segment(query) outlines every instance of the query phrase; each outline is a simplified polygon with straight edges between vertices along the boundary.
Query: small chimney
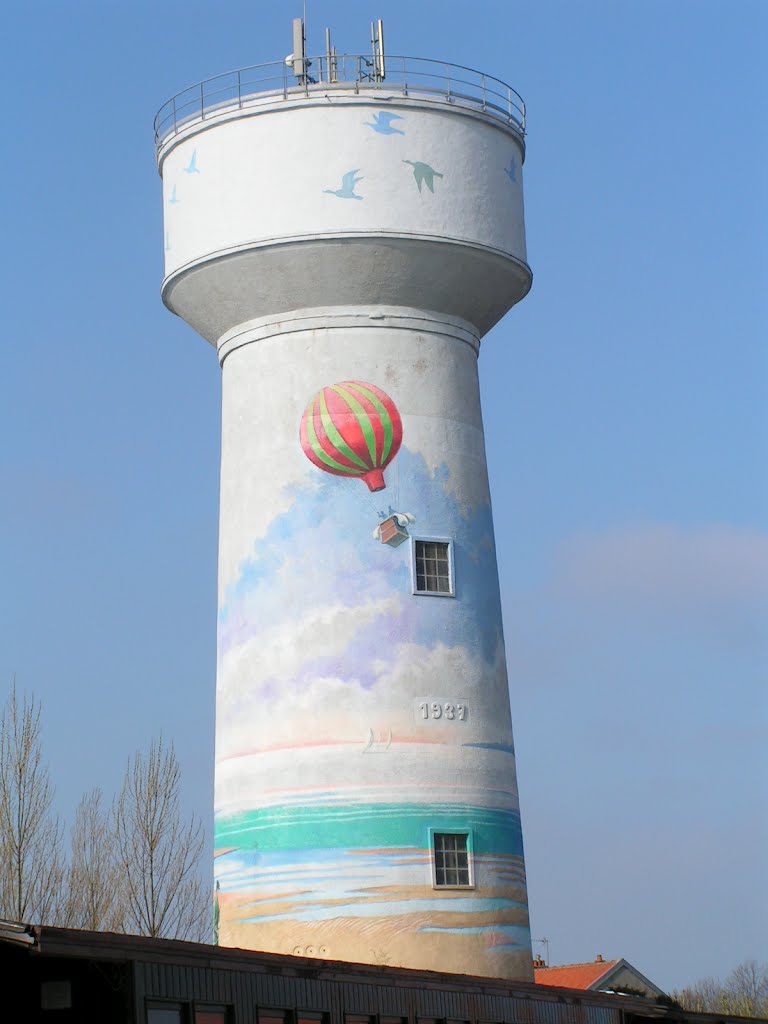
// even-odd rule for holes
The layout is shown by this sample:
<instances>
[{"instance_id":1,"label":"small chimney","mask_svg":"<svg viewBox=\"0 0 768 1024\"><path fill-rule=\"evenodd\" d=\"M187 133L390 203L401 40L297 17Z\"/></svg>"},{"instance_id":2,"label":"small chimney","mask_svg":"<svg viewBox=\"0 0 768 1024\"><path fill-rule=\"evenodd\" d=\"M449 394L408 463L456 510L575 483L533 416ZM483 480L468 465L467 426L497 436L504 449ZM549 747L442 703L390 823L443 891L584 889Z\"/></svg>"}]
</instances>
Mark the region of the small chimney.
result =
<instances>
[{"instance_id":1,"label":"small chimney","mask_svg":"<svg viewBox=\"0 0 768 1024\"><path fill-rule=\"evenodd\" d=\"M539 968L546 967L546 963L544 959L540 956L536 956L533 960L533 965L534 969Z\"/></svg>"},{"instance_id":2,"label":"small chimney","mask_svg":"<svg viewBox=\"0 0 768 1024\"><path fill-rule=\"evenodd\" d=\"M600 953L596 957L595 962L600 963L604 962L603 957Z\"/></svg>"}]
</instances>

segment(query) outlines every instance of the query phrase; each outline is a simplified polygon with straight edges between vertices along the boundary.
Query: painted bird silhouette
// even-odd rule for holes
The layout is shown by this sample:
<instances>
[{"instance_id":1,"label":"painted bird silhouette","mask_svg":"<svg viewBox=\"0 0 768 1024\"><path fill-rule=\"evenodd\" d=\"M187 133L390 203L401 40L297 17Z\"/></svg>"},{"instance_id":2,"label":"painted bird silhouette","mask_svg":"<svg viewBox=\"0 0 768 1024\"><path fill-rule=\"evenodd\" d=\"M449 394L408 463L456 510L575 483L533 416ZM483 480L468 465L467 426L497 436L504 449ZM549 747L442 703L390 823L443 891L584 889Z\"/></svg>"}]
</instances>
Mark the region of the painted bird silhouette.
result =
<instances>
[{"instance_id":1,"label":"painted bird silhouette","mask_svg":"<svg viewBox=\"0 0 768 1024\"><path fill-rule=\"evenodd\" d=\"M169 199L169 204L176 204L178 201L176 192L178 187L174 184L173 186L171 195Z\"/></svg>"},{"instance_id":2,"label":"painted bird silhouette","mask_svg":"<svg viewBox=\"0 0 768 1024\"><path fill-rule=\"evenodd\" d=\"M415 180L417 184L420 194L422 190L422 184L426 184L430 192L434 193L434 177L443 178L443 174L437 171L429 165L420 161L403 160L403 162L412 166Z\"/></svg>"},{"instance_id":3,"label":"painted bird silhouette","mask_svg":"<svg viewBox=\"0 0 768 1024\"><path fill-rule=\"evenodd\" d=\"M200 172L197 166L197 153L196 148L193 152L188 165L183 169L185 173L190 174L199 174Z\"/></svg>"},{"instance_id":4,"label":"painted bird silhouette","mask_svg":"<svg viewBox=\"0 0 768 1024\"><path fill-rule=\"evenodd\" d=\"M403 119L401 115L394 114L388 111L381 111L373 115L374 120L371 122L364 122L365 126L370 126L375 132L385 135L397 134L404 135L407 134L398 128L392 127L391 122L395 120Z\"/></svg>"},{"instance_id":5,"label":"painted bird silhouette","mask_svg":"<svg viewBox=\"0 0 768 1024\"><path fill-rule=\"evenodd\" d=\"M356 177L359 169L349 171L343 175L341 187L335 190L325 189L322 192L331 194L343 199L352 199L361 200L364 198L354 193L354 189L357 183L364 179L361 177Z\"/></svg>"},{"instance_id":6,"label":"painted bird silhouette","mask_svg":"<svg viewBox=\"0 0 768 1024\"><path fill-rule=\"evenodd\" d=\"M516 176L516 169L514 159L510 158L509 168L504 168L504 170L511 182L515 183L517 181Z\"/></svg>"}]
</instances>

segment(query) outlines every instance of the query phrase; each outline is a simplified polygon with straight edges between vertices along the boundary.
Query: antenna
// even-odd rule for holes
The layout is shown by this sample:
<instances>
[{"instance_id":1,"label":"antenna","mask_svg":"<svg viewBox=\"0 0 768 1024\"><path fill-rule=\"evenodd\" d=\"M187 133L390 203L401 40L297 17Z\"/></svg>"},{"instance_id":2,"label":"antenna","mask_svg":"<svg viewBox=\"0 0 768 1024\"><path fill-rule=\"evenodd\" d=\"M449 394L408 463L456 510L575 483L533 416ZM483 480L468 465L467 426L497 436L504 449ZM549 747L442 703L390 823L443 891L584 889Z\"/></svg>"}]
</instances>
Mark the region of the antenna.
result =
<instances>
[{"instance_id":1,"label":"antenna","mask_svg":"<svg viewBox=\"0 0 768 1024\"><path fill-rule=\"evenodd\" d=\"M331 29L327 27L325 31L326 35L326 79L328 83L333 83L337 82L337 65L336 50L331 43ZM322 74L319 76L322 78Z\"/></svg>"},{"instance_id":2,"label":"antenna","mask_svg":"<svg viewBox=\"0 0 768 1024\"><path fill-rule=\"evenodd\" d=\"M294 18L292 24L293 47L291 55L288 60L292 65L292 69L294 74L303 85L306 74L306 52L305 43L304 22L302 18Z\"/></svg>"},{"instance_id":3,"label":"antenna","mask_svg":"<svg viewBox=\"0 0 768 1024\"><path fill-rule=\"evenodd\" d=\"M372 76L375 81L381 81L385 79L384 31L382 19L378 19L374 22L371 22L371 38L373 65L373 74Z\"/></svg>"},{"instance_id":4,"label":"antenna","mask_svg":"<svg viewBox=\"0 0 768 1024\"><path fill-rule=\"evenodd\" d=\"M286 64L290 66L300 85L314 84L314 79L307 73L311 63L306 56L306 45L305 22L304 18L294 18L292 22L292 33L293 49L286 59Z\"/></svg>"}]
</instances>

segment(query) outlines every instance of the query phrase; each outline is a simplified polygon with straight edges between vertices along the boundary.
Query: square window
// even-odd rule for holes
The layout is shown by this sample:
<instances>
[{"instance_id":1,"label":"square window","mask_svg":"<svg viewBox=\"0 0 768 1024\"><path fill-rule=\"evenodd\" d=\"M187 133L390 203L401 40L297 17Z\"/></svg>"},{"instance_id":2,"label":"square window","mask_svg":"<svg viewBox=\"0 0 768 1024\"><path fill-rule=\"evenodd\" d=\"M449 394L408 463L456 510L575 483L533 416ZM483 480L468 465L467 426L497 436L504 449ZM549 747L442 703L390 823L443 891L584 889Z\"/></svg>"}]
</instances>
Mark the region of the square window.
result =
<instances>
[{"instance_id":1,"label":"square window","mask_svg":"<svg viewBox=\"0 0 768 1024\"><path fill-rule=\"evenodd\" d=\"M471 851L470 834L466 832L436 832L432 832L432 842L434 881L435 887L473 887L473 880L471 870Z\"/></svg>"},{"instance_id":2,"label":"square window","mask_svg":"<svg viewBox=\"0 0 768 1024\"><path fill-rule=\"evenodd\" d=\"M168 1003L160 1004L148 1005L146 1010L147 1020L147 1024L183 1024L184 1018L183 1007L181 1004Z\"/></svg>"},{"instance_id":3,"label":"square window","mask_svg":"<svg viewBox=\"0 0 768 1024\"><path fill-rule=\"evenodd\" d=\"M413 571L414 593L447 596L454 596L452 545L451 540L432 540L413 538Z\"/></svg>"},{"instance_id":4,"label":"square window","mask_svg":"<svg viewBox=\"0 0 768 1024\"><path fill-rule=\"evenodd\" d=\"M196 1006L194 1013L194 1024L228 1024L228 1013L226 1007L204 1007Z\"/></svg>"},{"instance_id":5,"label":"square window","mask_svg":"<svg viewBox=\"0 0 768 1024\"><path fill-rule=\"evenodd\" d=\"M266 1008L259 1007L257 1013L258 1024L293 1024L293 1015L291 1011L286 1009Z\"/></svg>"}]
</instances>

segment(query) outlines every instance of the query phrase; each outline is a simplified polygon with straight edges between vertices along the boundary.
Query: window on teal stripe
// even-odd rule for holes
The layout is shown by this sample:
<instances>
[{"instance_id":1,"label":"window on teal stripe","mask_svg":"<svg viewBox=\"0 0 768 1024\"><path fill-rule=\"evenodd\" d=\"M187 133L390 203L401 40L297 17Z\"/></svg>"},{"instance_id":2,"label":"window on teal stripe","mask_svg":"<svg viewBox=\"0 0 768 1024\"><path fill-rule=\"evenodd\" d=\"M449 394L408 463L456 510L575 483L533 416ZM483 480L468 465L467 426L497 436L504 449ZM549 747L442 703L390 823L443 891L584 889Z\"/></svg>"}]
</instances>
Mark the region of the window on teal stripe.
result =
<instances>
[{"instance_id":1,"label":"window on teal stripe","mask_svg":"<svg viewBox=\"0 0 768 1024\"><path fill-rule=\"evenodd\" d=\"M472 885L469 840L469 834L456 832L433 832L434 883L436 887L467 887Z\"/></svg>"}]
</instances>

